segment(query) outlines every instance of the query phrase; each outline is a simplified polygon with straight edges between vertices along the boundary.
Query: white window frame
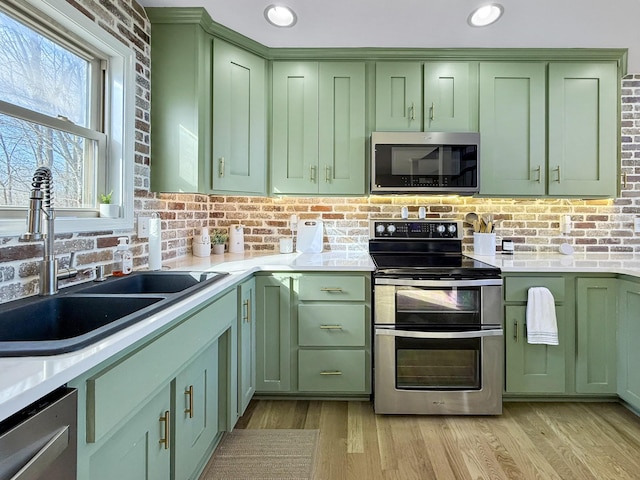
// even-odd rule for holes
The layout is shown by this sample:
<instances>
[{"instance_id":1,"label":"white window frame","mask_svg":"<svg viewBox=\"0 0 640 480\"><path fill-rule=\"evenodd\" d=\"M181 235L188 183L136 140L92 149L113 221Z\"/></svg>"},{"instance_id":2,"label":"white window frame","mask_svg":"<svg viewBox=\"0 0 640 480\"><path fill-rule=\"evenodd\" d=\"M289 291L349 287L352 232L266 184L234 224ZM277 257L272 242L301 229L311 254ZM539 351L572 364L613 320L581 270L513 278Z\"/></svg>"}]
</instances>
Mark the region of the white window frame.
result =
<instances>
[{"instance_id":1,"label":"white window frame","mask_svg":"<svg viewBox=\"0 0 640 480\"><path fill-rule=\"evenodd\" d=\"M120 205L120 216L116 218L102 218L97 216L88 218L56 208L55 199L55 191L56 185L54 176L54 201L53 206L56 211L55 229L56 233L69 233L108 230L133 230L134 220L134 165L135 143L135 53L64 0L9 0L10 3L31 5L30 12L41 12L77 38L107 55L108 70L105 80L105 114L106 152L99 152L97 168L105 170L106 189L113 190L112 203ZM14 236L24 234L27 209L17 208L0 209L0 236ZM16 219L16 212L21 213Z\"/></svg>"}]
</instances>

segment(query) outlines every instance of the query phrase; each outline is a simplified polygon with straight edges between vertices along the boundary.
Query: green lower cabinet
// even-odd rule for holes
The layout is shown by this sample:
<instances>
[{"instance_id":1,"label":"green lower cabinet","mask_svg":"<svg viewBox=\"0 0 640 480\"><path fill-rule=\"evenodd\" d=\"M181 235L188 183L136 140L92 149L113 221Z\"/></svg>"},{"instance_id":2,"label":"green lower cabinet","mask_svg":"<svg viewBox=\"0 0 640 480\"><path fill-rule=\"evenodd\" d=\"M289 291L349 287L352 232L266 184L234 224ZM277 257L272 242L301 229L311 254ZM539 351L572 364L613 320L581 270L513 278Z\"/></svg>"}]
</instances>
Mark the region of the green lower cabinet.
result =
<instances>
[{"instance_id":1,"label":"green lower cabinet","mask_svg":"<svg viewBox=\"0 0 640 480\"><path fill-rule=\"evenodd\" d=\"M288 275L275 275L256 276L256 392L288 392L291 387L290 377L291 373L291 310L292 278Z\"/></svg>"},{"instance_id":2,"label":"green lower cabinet","mask_svg":"<svg viewBox=\"0 0 640 480\"><path fill-rule=\"evenodd\" d=\"M218 423L218 340L211 345L176 377L174 398L175 406L174 438L175 446L174 479L180 479L193 478L194 471L202 462L219 432Z\"/></svg>"},{"instance_id":3,"label":"green lower cabinet","mask_svg":"<svg viewBox=\"0 0 640 480\"><path fill-rule=\"evenodd\" d=\"M88 472L78 471L78 479L88 478L92 480L138 480L143 479L166 480L170 479L171 446L167 436L170 435L171 409L171 401L170 386L167 385L158 393L124 426L91 455L88 460Z\"/></svg>"},{"instance_id":4,"label":"green lower cabinet","mask_svg":"<svg viewBox=\"0 0 640 480\"><path fill-rule=\"evenodd\" d=\"M300 392L368 393L366 377L366 352L362 350L340 350L336 349L318 350L300 349L298 355L298 388Z\"/></svg>"},{"instance_id":5,"label":"green lower cabinet","mask_svg":"<svg viewBox=\"0 0 640 480\"><path fill-rule=\"evenodd\" d=\"M617 392L620 397L640 412L640 292L640 283L623 280L619 285L619 319L618 342L618 377Z\"/></svg>"},{"instance_id":6,"label":"green lower cabinet","mask_svg":"<svg viewBox=\"0 0 640 480\"><path fill-rule=\"evenodd\" d=\"M578 278L576 284L576 393L611 394L616 394L616 379L617 361L616 354L617 308L617 279L611 278Z\"/></svg>"},{"instance_id":7,"label":"green lower cabinet","mask_svg":"<svg viewBox=\"0 0 640 480\"><path fill-rule=\"evenodd\" d=\"M244 282L239 286L238 299L239 300L238 327L238 410L237 414L238 418L243 415L256 390L256 283L254 277L253 279Z\"/></svg>"},{"instance_id":8,"label":"green lower cabinet","mask_svg":"<svg viewBox=\"0 0 640 480\"><path fill-rule=\"evenodd\" d=\"M556 315L558 324L559 342L557 346L529 344L526 337L526 306L505 306L505 313L506 389L507 393L564 393L566 389L565 385L566 373L565 346L565 322L564 307L556 305Z\"/></svg>"}]
</instances>

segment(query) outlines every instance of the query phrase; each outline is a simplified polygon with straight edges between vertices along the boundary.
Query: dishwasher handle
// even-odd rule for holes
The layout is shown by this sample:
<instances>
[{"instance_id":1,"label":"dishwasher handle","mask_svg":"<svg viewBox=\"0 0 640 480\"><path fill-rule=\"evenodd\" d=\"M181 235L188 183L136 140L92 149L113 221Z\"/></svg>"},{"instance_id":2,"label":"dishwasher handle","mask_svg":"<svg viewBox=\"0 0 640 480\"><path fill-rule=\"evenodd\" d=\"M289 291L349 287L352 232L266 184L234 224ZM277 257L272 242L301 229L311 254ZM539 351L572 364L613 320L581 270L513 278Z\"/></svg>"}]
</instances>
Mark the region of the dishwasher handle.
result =
<instances>
[{"instance_id":1,"label":"dishwasher handle","mask_svg":"<svg viewBox=\"0 0 640 480\"><path fill-rule=\"evenodd\" d=\"M51 439L10 479L13 480L35 480L42 478L42 474L45 473L47 468L65 451L69 444L69 426L64 426L56 431Z\"/></svg>"}]
</instances>

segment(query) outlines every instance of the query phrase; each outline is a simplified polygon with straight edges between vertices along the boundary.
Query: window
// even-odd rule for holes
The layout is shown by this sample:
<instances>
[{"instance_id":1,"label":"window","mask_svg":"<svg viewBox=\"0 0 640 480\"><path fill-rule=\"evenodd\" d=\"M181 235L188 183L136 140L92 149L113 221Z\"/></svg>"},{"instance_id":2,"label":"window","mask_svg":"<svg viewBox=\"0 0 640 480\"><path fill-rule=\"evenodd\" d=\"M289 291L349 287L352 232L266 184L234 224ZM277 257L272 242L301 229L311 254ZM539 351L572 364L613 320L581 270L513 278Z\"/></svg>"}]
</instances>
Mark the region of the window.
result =
<instances>
[{"instance_id":1,"label":"window","mask_svg":"<svg viewBox=\"0 0 640 480\"><path fill-rule=\"evenodd\" d=\"M107 228L131 228L133 224L133 52L64 1L58 0L28 0L37 9L14 5L12 0L0 7L0 234L13 235L22 233L33 173L38 166L48 166L53 173L54 207L57 212L56 232L84 231ZM121 205L121 217L116 219L98 219L98 194L111 192L113 201Z\"/></svg>"}]
</instances>

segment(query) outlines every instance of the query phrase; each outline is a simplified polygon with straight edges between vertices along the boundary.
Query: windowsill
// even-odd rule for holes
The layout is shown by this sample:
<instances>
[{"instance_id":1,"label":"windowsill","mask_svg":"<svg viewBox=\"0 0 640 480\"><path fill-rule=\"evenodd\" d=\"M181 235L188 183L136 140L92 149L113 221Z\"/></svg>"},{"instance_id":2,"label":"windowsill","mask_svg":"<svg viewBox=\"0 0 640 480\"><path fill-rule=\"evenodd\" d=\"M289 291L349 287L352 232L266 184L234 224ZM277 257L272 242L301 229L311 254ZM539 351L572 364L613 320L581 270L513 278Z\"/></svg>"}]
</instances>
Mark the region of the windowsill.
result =
<instances>
[{"instance_id":1,"label":"windowsill","mask_svg":"<svg viewBox=\"0 0 640 480\"><path fill-rule=\"evenodd\" d=\"M110 230L132 230L134 225L133 218L133 213L130 217L110 218L99 217L91 218L67 217L56 217L54 227L56 235L83 232L93 232ZM25 219L0 220L0 237L8 237L19 236L26 232L26 223Z\"/></svg>"}]
</instances>

